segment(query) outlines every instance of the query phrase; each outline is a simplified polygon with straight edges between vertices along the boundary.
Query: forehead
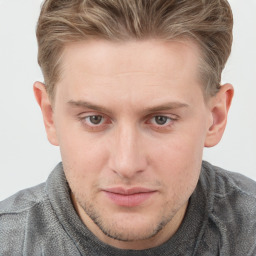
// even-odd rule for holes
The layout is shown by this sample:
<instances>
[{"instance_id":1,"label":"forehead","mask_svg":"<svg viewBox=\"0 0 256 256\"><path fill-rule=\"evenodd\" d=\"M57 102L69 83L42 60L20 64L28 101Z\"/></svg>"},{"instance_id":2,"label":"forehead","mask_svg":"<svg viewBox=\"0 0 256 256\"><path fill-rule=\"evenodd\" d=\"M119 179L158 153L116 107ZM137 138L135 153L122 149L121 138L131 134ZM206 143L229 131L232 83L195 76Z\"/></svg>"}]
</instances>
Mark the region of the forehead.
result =
<instances>
[{"instance_id":1,"label":"forehead","mask_svg":"<svg viewBox=\"0 0 256 256\"><path fill-rule=\"evenodd\" d=\"M152 96L161 96L166 93L187 94L195 86L199 88L198 70L199 56L199 51L197 45L191 41L169 41L169 42L158 40L133 41L123 42L113 42L102 40L92 40L68 44L64 49L61 61L61 78L56 90L65 91L65 96L67 96L79 98L92 92L93 97L100 94L105 95L110 92L112 97L116 93L120 98L120 94L129 94L129 97L135 99L150 94L149 91L153 92Z\"/></svg>"},{"instance_id":2,"label":"forehead","mask_svg":"<svg viewBox=\"0 0 256 256\"><path fill-rule=\"evenodd\" d=\"M62 72L64 76L74 71L73 68L83 68L83 72L99 75L112 75L130 72L152 72L164 74L170 73L174 74L176 70L190 69L188 71L194 72L199 62L199 50L196 44L191 41L172 41L150 40L139 41L115 42L103 40L89 40L79 42L71 43L65 46L61 60L62 68Z\"/></svg>"}]
</instances>

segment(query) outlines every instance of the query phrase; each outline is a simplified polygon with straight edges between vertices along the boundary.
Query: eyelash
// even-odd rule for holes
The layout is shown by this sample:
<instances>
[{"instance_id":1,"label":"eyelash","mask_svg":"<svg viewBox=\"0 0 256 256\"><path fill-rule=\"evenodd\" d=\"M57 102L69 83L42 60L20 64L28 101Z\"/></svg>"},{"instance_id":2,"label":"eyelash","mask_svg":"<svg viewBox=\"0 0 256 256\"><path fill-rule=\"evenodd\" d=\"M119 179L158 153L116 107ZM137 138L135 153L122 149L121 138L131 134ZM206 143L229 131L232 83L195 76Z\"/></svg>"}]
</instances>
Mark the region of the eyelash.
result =
<instances>
[{"instance_id":1,"label":"eyelash","mask_svg":"<svg viewBox=\"0 0 256 256\"><path fill-rule=\"evenodd\" d=\"M80 116L79 119L82 123L84 125L92 131L100 131L105 129L108 125L112 123L112 120L108 117L105 116L101 114L92 114L90 115L84 116ZM146 118L146 122L145 123L150 125L153 129L158 130L170 129L173 126L174 122L178 120L178 117L171 117L167 115L161 114L154 114L156 115L152 115ZM89 124L87 120L91 120L89 119L93 117L101 117L102 119L100 123L98 124ZM162 125L156 123L156 119L155 121L152 120L158 117L165 118L167 119L167 123L165 123ZM109 118L109 123L108 121Z\"/></svg>"},{"instance_id":2,"label":"eyelash","mask_svg":"<svg viewBox=\"0 0 256 256\"><path fill-rule=\"evenodd\" d=\"M149 124L151 129L154 130L158 132L163 132L171 130L175 124L175 123L178 119L178 117L176 116L170 116L163 114L156 114L151 116L147 119L146 124ZM155 118L157 118L158 117L163 117L167 119L167 123L166 123L162 125L157 124Z\"/></svg>"},{"instance_id":3,"label":"eyelash","mask_svg":"<svg viewBox=\"0 0 256 256\"><path fill-rule=\"evenodd\" d=\"M104 123L104 119L105 121L108 117L103 116L105 115L99 114L92 114L90 115L85 116L81 116L80 115L79 120L82 124L83 125L88 129L92 131L100 131L105 129L111 122L111 119L110 122L106 123ZM87 119L88 120L93 117L102 117L103 121L102 121L98 124L88 124L88 123Z\"/></svg>"}]
</instances>

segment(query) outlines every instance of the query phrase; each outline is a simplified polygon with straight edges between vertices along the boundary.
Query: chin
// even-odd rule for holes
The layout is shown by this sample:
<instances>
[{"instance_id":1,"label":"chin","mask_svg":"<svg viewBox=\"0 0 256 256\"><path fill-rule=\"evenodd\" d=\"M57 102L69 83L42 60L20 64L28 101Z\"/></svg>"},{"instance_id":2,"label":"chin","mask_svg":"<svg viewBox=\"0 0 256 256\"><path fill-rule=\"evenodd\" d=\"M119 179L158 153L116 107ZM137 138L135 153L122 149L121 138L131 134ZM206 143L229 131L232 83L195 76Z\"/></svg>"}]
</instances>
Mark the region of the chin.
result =
<instances>
[{"instance_id":1,"label":"chin","mask_svg":"<svg viewBox=\"0 0 256 256\"><path fill-rule=\"evenodd\" d=\"M137 225L133 221L133 224L126 225L122 225L122 223L121 222L119 226L115 223L108 226L100 227L101 231L107 236L118 241L128 242L132 242L150 239L151 238L158 234L162 228L156 229L152 228L152 224L148 223L144 225Z\"/></svg>"},{"instance_id":2,"label":"chin","mask_svg":"<svg viewBox=\"0 0 256 256\"><path fill-rule=\"evenodd\" d=\"M169 215L169 219L165 216L147 216L146 214L138 213L120 213L116 215L115 214L111 215L111 218L105 218L102 216L96 219L90 216L94 222L106 236L119 241L130 242L145 240L152 238L158 234L165 226L171 219Z\"/></svg>"}]
</instances>

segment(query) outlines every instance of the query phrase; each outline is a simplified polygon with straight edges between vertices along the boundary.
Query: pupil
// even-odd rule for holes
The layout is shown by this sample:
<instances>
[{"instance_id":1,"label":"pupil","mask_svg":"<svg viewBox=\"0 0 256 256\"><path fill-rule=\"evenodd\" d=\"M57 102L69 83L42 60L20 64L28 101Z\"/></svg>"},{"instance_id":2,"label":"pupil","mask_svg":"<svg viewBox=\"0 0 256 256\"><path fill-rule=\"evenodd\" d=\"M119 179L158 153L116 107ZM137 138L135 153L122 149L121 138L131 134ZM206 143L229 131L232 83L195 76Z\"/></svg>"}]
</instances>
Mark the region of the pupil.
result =
<instances>
[{"instance_id":1,"label":"pupil","mask_svg":"<svg viewBox=\"0 0 256 256\"><path fill-rule=\"evenodd\" d=\"M101 120L102 122L102 117L98 115L94 115L96 116L91 116L90 118L90 122L96 125L99 124L100 124Z\"/></svg>"},{"instance_id":2,"label":"pupil","mask_svg":"<svg viewBox=\"0 0 256 256\"><path fill-rule=\"evenodd\" d=\"M155 116L156 123L159 125L164 125L167 121L167 117L161 116L157 116L156 118Z\"/></svg>"}]
</instances>

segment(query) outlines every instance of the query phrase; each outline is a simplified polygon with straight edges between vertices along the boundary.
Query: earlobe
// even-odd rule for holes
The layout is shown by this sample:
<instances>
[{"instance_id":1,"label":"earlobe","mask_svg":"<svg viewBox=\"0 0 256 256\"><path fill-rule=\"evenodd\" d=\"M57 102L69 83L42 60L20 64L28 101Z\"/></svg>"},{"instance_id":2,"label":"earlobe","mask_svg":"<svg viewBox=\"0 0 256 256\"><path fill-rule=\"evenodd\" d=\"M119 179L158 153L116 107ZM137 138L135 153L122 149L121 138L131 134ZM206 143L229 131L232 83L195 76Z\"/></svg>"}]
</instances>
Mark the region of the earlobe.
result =
<instances>
[{"instance_id":1,"label":"earlobe","mask_svg":"<svg viewBox=\"0 0 256 256\"><path fill-rule=\"evenodd\" d=\"M206 138L204 147L212 147L218 144L222 137L226 126L227 119L229 108L230 108L234 92L233 86L230 84L226 84L222 86L220 90L217 94L212 100L210 104L212 119L212 123L209 127Z\"/></svg>"},{"instance_id":2,"label":"earlobe","mask_svg":"<svg viewBox=\"0 0 256 256\"><path fill-rule=\"evenodd\" d=\"M42 113L45 127L48 139L50 143L56 146L58 146L58 142L57 138L55 125L54 123L52 105L50 101L44 84L40 82L35 82L33 88L35 97L39 106L40 106Z\"/></svg>"}]
</instances>

